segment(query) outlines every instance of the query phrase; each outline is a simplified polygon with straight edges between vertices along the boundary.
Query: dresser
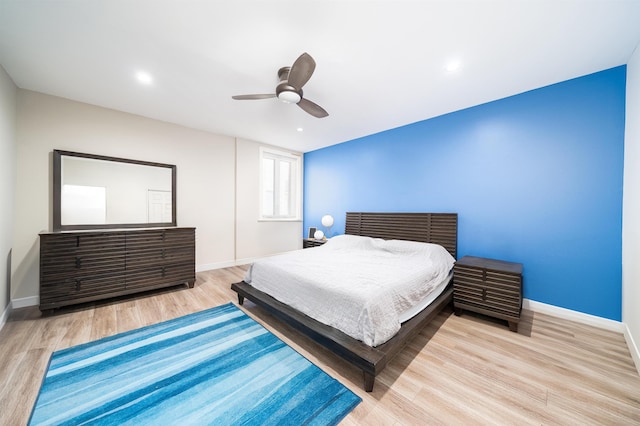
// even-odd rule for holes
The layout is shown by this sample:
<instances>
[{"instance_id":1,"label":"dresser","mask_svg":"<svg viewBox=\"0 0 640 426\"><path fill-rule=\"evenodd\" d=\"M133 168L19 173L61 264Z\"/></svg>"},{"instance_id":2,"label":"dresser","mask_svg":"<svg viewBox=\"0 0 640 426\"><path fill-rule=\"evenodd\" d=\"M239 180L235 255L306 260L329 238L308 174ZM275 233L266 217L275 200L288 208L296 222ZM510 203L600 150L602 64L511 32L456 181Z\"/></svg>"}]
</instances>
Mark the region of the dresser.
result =
<instances>
[{"instance_id":1,"label":"dresser","mask_svg":"<svg viewBox=\"0 0 640 426\"><path fill-rule=\"evenodd\" d=\"M522 264L478 257L466 256L456 261L454 268L454 312L459 316L463 309L480 313L508 321L510 330L516 332L520 318L522 303Z\"/></svg>"},{"instance_id":2,"label":"dresser","mask_svg":"<svg viewBox=\"0 0 640 426\"><path fill-rule=\"evenodd\" d=\"M172 227L168 228L156 228L57 232L40 234L40 311L50 312L55 308L166 287L184 284L193 287L195 280L195 228Z\"/></svg>"}]
</instances>

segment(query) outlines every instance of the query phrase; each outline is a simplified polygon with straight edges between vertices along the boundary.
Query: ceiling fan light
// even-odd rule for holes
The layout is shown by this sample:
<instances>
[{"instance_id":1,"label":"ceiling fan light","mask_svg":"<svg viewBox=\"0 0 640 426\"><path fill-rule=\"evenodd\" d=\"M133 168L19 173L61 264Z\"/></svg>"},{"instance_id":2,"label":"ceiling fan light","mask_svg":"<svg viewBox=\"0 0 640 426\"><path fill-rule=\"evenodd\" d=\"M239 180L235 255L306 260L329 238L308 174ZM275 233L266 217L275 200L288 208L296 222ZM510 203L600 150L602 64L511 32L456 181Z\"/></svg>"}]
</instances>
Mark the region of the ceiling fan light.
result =
<instances>
[{"instance_id":1,"label":"ceiling fan light","mask_svg":"<svg viewBox=\"0 0 640 426\"><path fill-rule=\"evenodd\" d=\"M301 101L301 96L297 93L293 91L290 91L286 90L288 91L283 91L278 94L278 99L286 103L292 103L296 104Z\"/></svg>"}]
</instances>

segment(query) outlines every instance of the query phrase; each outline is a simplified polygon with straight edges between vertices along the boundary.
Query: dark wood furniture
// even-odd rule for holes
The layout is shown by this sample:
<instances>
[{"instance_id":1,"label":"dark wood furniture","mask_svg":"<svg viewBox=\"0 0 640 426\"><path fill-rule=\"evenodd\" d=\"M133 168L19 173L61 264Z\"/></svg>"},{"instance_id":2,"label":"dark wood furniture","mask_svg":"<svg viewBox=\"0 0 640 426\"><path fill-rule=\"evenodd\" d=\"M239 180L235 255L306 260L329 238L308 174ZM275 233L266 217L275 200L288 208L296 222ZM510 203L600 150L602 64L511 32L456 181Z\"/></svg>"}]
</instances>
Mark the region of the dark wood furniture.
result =
<instances>
[{"instance_id":1,"label":"dark wood furniture","mask_svg":"<svg viewBox=\"0 0 640 426\"><path fill-rule=\"evenodd\" d=\"M323 245L328 240L321 240L310 238L306 238L304 239L303 240L303 249L308 248L317 247Z\"/></svg>"},{"instance_id":2,"label":"dark wood furniture","mask_svg":"<svg viewBox=\"0 0 640 426\"><path fill-rule=\"evenodd\" d=\"M522 306L522 264L471 256L465 256L456 262L454 266L454 312L460 316L463 309L476 312L497 318L507 320L511 331L517 332Z\"/></svg>"},{"instance_id":3,"label":"dark wood furniture","mask_svg":"<svg viewBox=\"0 0 640 426\"><path fill-rule=\"evenodd\" d=\"M411 319L402 324L400 331L387 342L376 347L371 347L353 338L334 328L321 323L280 302L243 281L232 284L231 288L238 293L238 301L241 306L246 298L270 312L277 317L363 371L364 389L368 392L372 391L376 376L384 369L388 362L446 306L452 302L453 296L452 284L429 306ZM457 246L457 214L453 213L347 213L345 234L368 236L376 238L398 239L437 243L444 246L455 259Z\"/></svg>"},{"instance_id":4,"label":"dark wood furniture","mask_svg":"<svg viewBox=\"0 0 640 426\"><path fill-rule=\"evenodd\" d=\"M195 280L195 228L173 228L162 228L40 233L40 310L49 313L56 308L159 288L185 284L193 287Z\"/></svg>"}]
</instances>

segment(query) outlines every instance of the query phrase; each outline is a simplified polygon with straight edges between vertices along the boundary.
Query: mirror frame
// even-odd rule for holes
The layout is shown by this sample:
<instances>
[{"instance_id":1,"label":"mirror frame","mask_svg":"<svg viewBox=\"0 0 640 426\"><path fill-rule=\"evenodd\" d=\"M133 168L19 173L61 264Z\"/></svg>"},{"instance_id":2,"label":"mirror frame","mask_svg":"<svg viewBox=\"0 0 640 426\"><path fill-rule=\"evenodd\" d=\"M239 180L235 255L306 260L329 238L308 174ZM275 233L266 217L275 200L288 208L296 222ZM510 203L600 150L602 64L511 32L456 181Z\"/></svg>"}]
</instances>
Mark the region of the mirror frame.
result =
<instances>
[{"instance_id":1,"label":"mirror frame","mask_svg":"<svg viewBox=\"0 0 640 426\"><path fill-rule=\"evenodd\" d=\"M174 227L177 226L176 198L176 175L177 169L175 165L136 160L82 153L60 150L53 150L53 232L73 230L109 229L126 228ZM62 225L61 218L62 158L64 156L75 157L98 160L133 164L171 169L172 211L172 221L165 223L129 223L107 224L78 224Z\"/></svg>"}]
</instances>

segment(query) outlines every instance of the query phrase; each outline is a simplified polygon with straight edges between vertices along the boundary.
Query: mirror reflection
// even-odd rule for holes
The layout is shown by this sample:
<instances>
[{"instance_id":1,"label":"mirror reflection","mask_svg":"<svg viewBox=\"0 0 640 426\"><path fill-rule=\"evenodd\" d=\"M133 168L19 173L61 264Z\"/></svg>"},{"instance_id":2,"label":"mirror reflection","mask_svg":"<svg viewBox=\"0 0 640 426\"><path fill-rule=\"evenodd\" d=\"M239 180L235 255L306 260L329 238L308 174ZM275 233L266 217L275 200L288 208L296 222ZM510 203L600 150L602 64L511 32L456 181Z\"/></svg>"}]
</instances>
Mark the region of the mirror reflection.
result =
<instances>
[{"instance_id":1,"label":"mirror reflection","mask_svg":"<svg viewBox=\"0 0 640 426\"><path fill-rule=\"evenodd\" d=\"M126 226L175 225L174 204L174 190L175 166L131 160L61 151L54 151L54 174L59 172L59 178L54 180L54 230ZM59 215L56 214L56 204L59 200ZM55 220L59 216L59 225ZM56 180L59 188L55 188Z\"/></svg>"}]
</instances>

